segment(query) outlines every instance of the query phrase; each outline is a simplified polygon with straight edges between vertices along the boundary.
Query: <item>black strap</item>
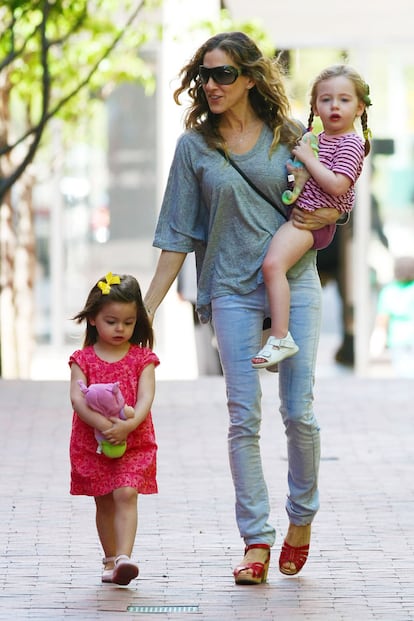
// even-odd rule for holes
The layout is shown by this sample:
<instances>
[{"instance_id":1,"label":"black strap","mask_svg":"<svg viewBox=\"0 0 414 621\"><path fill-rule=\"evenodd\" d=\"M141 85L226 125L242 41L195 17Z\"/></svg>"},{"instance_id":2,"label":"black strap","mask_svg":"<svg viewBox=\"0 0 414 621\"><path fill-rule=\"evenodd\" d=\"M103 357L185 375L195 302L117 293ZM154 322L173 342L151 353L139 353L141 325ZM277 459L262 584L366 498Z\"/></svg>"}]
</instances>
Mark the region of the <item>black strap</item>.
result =
<instances>
[{"instance_id":1,"label":"black strap","mask_svg":"<svg viewBox=\"0 0 414 621\"><path fill-rule=\"evenodd\" d=\"M217 149L220 154L232 165L250 186L254 190L267 202L274 208L282 215L284 219L288 220L286 213L282 210L280 206L278 205L262 192L251 180L242 169L240 169L236 162L226 155L224 151L220 149Z\"/></svg>"}]
</instances>

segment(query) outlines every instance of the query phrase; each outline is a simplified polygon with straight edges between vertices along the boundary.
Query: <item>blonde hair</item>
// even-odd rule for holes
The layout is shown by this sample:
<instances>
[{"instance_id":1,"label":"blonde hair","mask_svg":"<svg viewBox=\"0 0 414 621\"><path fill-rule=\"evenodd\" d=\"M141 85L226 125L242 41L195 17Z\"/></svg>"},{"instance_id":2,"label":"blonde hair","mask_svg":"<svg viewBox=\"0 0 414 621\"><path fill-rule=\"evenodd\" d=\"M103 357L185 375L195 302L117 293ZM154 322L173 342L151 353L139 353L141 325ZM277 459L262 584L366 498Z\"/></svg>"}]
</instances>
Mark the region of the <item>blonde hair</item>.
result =
<instances>
[{"instance_id":1,"label":"blonde hair","mask_svg":"<svg viewBox=\"0 0 414 621\"><path fill-rule=\"evenodd\" d=\"M369 96L369 86L355 69L348 65L342 64L337 64L326 68L314 79L311 90L310 101L311 112L308 121L308 127L309 131L312 126L314 115L313 111L316 103L317 95L317 89L320 83L331 78L342 76L350 80L354 85L357 97L364 105L364 110L360 118L365 142L365 157L369 154L371 147L370 142L371 132L368 127L367 108L371 105L371 100Z\"/></svg>"}]
</instances>

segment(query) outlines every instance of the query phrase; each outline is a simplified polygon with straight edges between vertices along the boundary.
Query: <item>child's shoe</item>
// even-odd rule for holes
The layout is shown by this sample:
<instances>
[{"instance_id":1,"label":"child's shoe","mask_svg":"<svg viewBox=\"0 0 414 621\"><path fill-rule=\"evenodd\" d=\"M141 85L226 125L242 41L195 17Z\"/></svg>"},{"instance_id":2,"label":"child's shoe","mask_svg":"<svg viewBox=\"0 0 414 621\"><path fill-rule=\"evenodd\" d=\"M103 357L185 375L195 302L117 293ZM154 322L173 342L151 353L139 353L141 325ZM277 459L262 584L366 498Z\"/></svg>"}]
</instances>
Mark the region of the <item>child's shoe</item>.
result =
<instances>
[{"instance_id":1,"label":"child's shoe","mask_svg":"<svg viewBox=\"0 0 414 621\"><path fill-rule=\"evenodd\" d=\"M281 339L271 336L268 339L264 346L252 360L252 364L253 368L259 369L272 367L281 361L297 353L299 349L289 331L286 337Z\"/></svg>"},{"instance_id":2,"label":"child's shoe","mask_svg":"<svg viewBox=\"0 0 414 621\"><path fill-rule=\"evenodd\" d=\"M102 577L101 579L102 583L112 583L112 578L114 567L113 567L115 559L115 557L106 557L101 560L104 566L104 568L102 573Z\"/></svg>"},{"instance_id":3,"label":"child's shoe","mask_svg":"<svg viewBox=\"0 0 414 621\"><path fill-rule=\"evenodd\" d=\"M138 566L126 555L118 555L115 560L115 566L112 575L112 583L120 585L128 585L130 581L138 576L139 570Z\"/></svg>"}]
</instances>

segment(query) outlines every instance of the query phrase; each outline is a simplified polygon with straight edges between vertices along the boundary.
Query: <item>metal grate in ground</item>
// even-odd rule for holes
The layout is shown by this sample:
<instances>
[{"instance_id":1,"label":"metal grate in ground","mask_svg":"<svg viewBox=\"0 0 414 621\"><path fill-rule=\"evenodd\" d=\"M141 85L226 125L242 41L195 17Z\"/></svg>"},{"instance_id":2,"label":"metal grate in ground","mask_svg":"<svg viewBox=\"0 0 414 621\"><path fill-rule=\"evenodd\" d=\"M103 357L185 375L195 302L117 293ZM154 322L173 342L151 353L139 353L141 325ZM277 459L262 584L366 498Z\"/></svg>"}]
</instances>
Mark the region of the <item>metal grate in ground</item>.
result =
<instances>
[{"instance_id":1,"label":"metal grate in ground","mask_svg":"<svg viewBox=\"0 0 414 621\"><path fill-rule=\"evenodd\" d=\"M165 613L170 613L193 612L198 612L199 606L197 605L177 605L157 606L153 606L131 605L127 607L127 612L140 613L156 614Z\"/></svg>"}]
</instances>

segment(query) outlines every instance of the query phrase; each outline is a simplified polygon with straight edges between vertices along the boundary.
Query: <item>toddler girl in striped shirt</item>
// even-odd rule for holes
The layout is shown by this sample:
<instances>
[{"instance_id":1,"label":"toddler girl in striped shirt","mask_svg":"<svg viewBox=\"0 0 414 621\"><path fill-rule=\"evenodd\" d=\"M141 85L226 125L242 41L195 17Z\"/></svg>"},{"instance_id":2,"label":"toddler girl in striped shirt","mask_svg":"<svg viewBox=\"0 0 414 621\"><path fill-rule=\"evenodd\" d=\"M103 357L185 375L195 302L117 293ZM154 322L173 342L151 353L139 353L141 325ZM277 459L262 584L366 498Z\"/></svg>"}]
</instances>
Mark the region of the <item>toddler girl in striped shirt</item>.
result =
<instances>
[{"instance_id":1,"label":"toddler girl in striped shirt","mask_svg":"<svg viewBox=\"0 0 414 621\"><path fill-rule=\"evenodd\" d=\"M274 236L263 263L263 274L270 306L271 318L270 335L265 345L252 360L252 366L257 369L274 367L279 362L297 353L299 348L289 331L290 293L287 272L308 250L325 248L332 241L336 228L335 223L316 230L307 229L306 212L313 212L320 207L332 207L345 214L352 210L355 199L354 185L361 174L364 158L370 151L370 131L367 124L367 109L371 104L368 85L354 69L347 65L334 65L322 71L313 82L310 100L311 111L308 124L311 129L314 116L319 116L324 129L317 137L317 150L307 132L292 151L296 162L288 164L288 171L296 174L298 182L305 183L296 200L298 192L284 192L283 200L290 205L296 198L295 206L303 212L302 221L290 220L280 227ZM354 125L355 119L360 117L364 140L356 133Z\"/></svg>"}]
</instances>

